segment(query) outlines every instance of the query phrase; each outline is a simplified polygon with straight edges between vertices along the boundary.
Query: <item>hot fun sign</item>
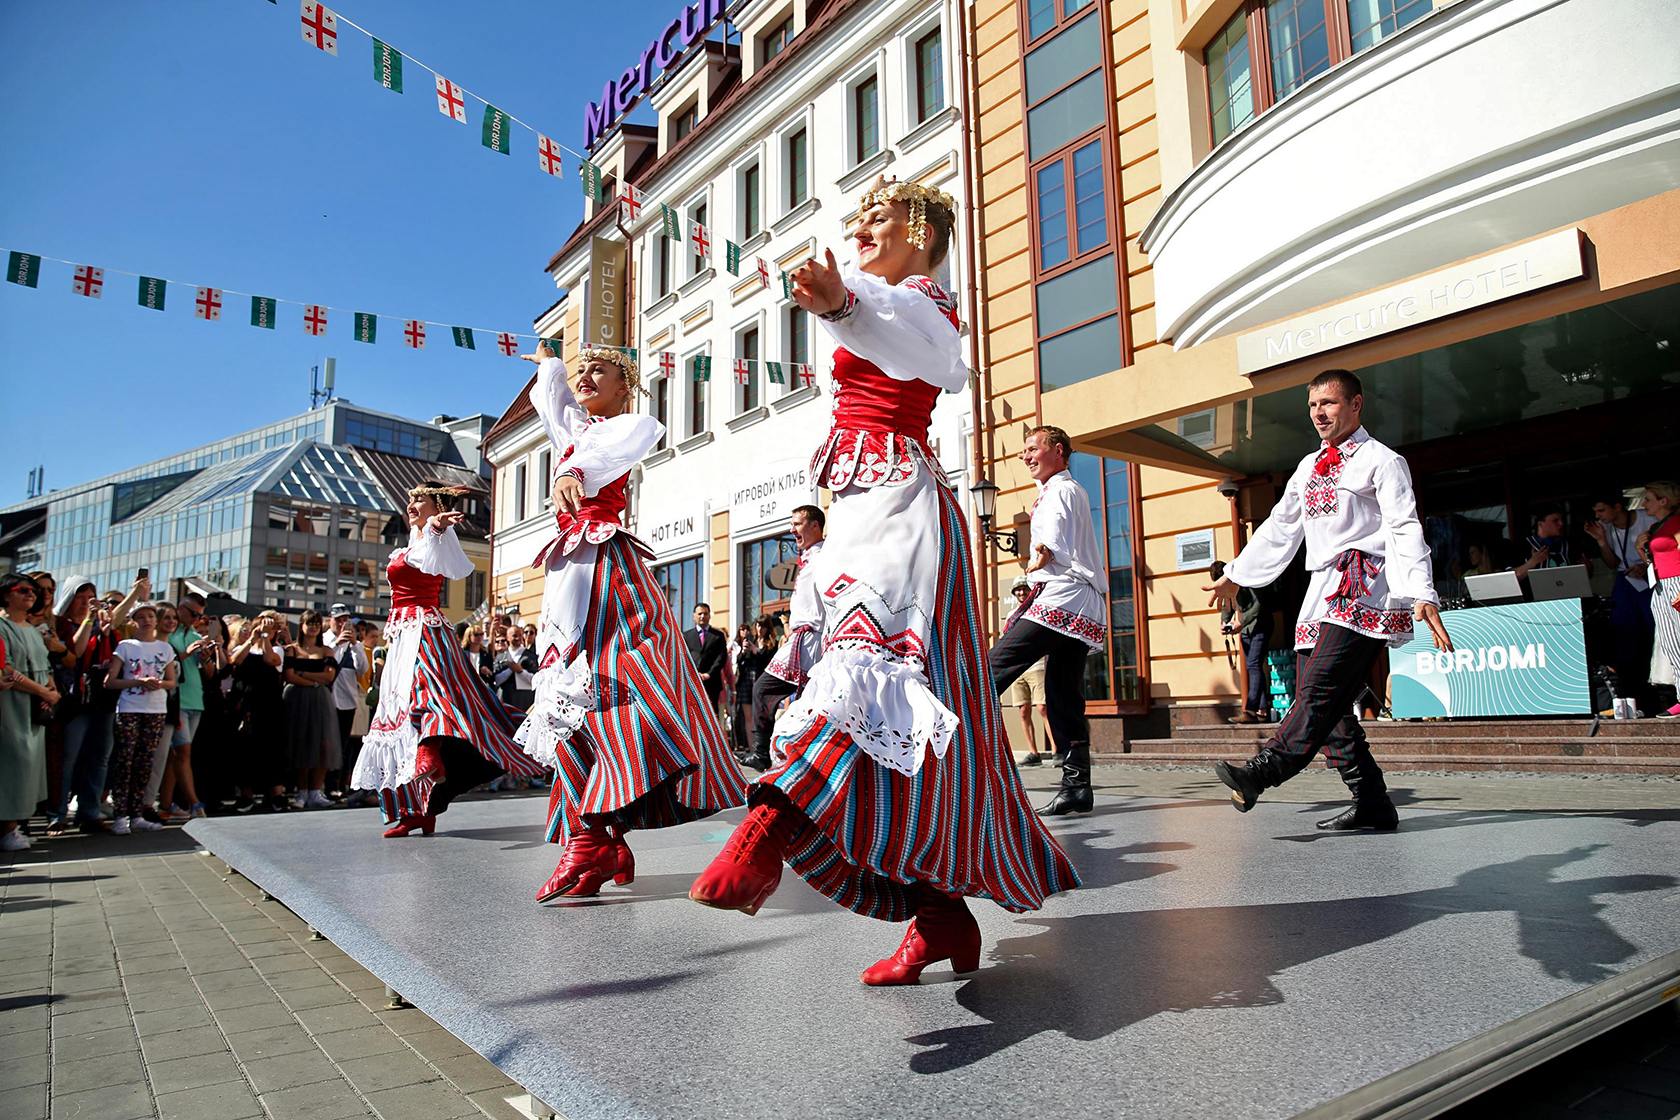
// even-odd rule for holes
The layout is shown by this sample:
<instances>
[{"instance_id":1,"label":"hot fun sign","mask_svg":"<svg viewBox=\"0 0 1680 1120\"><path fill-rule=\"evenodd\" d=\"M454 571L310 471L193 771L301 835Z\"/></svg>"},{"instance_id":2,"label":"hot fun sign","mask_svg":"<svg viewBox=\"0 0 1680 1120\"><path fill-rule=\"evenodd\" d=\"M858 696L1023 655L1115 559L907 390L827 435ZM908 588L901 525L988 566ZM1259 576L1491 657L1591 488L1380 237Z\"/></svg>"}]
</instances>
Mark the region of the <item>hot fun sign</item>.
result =
<instances>
[{"instance_id":1,"label":"hot fun sign","mask_svg":"<svg viewBox=\"0 0 1680 1120\"><path fill-rule=\"evenodd\" d=\"M1451 653L1437 651L1426 636L1391 653L1391 677L1394 716L1401 718L1510 716L1515 715L1584 715L1592 712L1580 602L1573 599L1443 612L1442 619L1456 649Z\"/></svg>"}]
</instances>

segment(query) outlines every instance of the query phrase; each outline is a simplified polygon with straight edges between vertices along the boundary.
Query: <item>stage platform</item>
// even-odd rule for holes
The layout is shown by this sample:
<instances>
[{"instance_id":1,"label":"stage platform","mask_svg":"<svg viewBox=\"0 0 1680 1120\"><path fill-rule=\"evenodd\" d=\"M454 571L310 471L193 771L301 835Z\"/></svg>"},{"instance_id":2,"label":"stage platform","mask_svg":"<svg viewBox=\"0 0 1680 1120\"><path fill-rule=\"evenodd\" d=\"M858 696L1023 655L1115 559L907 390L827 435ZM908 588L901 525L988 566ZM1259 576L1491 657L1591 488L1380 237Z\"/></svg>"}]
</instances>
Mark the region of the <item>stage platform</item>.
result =
<instances>
[{"instance_id":1,"label":"stage platform","mask_svg":"<svg viewBox=\"0 0 1680 1120\"><path fill-rule=\"evenodd\" d=\"M977 975L926 972L921 987L867 989L858 972L895 948L903 928L843 913L791 875L758 917L712 911L687 901L687 886L725 840L739 813L633 838L639 880L591 902L538 907L531 897L557 861L557 848L538 842L541 798L458 802L432 838L380 839L372 810L193 821L189 833L569 1120L784 1117L1011 1118L1429 1116L1680 991L1680 819L1671 813L1567 815L1407 810L1398 834L1323 835L1312 828L1323 808L1265 801L1245 816L1224 801L1099 795L1096 812L1053 824L1087 884L1026 916L976 904L987 948Z\"/></svg>"}]
</instances>

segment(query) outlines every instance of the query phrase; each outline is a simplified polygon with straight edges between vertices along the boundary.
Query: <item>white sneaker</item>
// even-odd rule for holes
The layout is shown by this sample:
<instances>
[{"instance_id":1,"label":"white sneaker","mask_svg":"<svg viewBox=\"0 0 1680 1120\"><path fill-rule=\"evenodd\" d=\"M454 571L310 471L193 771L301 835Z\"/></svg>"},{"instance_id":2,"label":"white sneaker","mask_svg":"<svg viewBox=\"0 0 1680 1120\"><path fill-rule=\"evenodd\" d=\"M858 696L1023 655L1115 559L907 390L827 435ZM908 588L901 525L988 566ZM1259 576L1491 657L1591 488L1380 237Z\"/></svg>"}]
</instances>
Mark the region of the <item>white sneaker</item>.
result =
<instances>
[{"instance_id":1,"label":"white sneaker","mask_svg":"<svg viewBox=\"0 0 1680 1120\"><path fill-rule=\"evenodd\" d=\"M111 830L112 835L126 835L130 834L131 828L131 822L129 817L116 817ZM142 822L145 818L136 818Z\"/></svg>"},{"instance_id":2,"label":"white sneaker","mask_svg":"<svg viewBox=\"0 0 1680 1120\"><path fill-rule=\"evenodd\" d=\"M163 825L152 821L142 816L131 818L130 825L131 831L155 831L163 829Z\"/></svg>"},{"instance_id":3,"label":"white sneaker","mask_svg":"<svg viewBox=\"0 0 1680 1120\"><path fill-rule=\"evenodd\" d=\"M15 827L0 838L0 850L9 852L24 850L31 847L32 843L29 837L23 833L21 829Z\"/></svg>"},{"instance_id":4,"label":"white sneaker","mask_svg":"<svg viewBox=\"0 0 1680 1120\"><path fill-rule=\"evenodd\" d=\"M326 797L323 790L310 790L306 800L306 805L310 807L324 808L332 806L332 802Z\"/></svg>"},{"instance_id":5,"label":"white sneaker","mask_svg":"<svg viewBox=\"0 0 1680 1120\"><path fill-rule=\"evenodd\" d=\"M293 798L291 802L291 807L295 810L302 810L309 804L306 791L299 791Z\"/></svg>"}]
</instances>

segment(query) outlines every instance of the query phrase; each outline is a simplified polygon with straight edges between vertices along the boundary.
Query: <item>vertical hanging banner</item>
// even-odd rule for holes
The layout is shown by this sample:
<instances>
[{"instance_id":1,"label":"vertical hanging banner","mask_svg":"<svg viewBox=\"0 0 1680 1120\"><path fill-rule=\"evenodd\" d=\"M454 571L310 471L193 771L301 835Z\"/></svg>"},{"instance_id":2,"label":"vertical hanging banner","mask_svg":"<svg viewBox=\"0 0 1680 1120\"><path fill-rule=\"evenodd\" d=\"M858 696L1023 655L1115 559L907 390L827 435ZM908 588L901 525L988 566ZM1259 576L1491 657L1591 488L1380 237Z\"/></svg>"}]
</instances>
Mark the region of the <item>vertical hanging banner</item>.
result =
<instances>
[{"instance_id":1,"label":"vertical hanging banner","mask_svg":"<svg viewBox=\"0 0 1680 1120\"><path fill-rule=\"evenodd\" d=\"M374 70L375 79L384 87L400 94L403 92L402 79L402 54L379 39L371 37L373 46Z\"/></svg>"},{"instance_id":2,"label":"vertical hanging banner","mask_svg":"<svg viewBox=\"0 0 1680 1120\"><path fill-rule=\"evenodd\" d=\"M38 286L41 257L15 251L10 253L6 280L13 283L34 288Z\"/></svg>"},{"instance_id":3,"label":"vertical hanging banner","mask_svg":"<svg viewBox=\"0 0 1680 1120\"><path fill-rule=\"evenodd\" d=\"M675 354L669 351L660 352L658 359L658 365L662 374L669 376L673 374L675 369Z\"/></svg>"},{"instance_id":4,"label":"vertical hanging banner","mask_svg":"<svg viewBox=\"0 0 1680 1120\"><path fill-rule=\"evenodd\" d=\"M691 222L691 242L697 256L705 263L709 264L709 258L710 240L705 227L696 222Z\"/></svg>"},{"instance_id":5,"label":"vertical hanging banner","mask_svg":"<svg viewBox=\"0 0 1680 1120\"><path fill-rule=\"evenodd\" d=\"M472 350L476 349L472 329L464 327L451 327L455 346Z\"/></svg>"},{"instance_id":6,"label":"vertical hanging banner","mask_svg":"<svg viewBox=\"0 0 1680 1120\"><path fill-rule=\"evenodd\" d=\"M563 168L562 149L549 137L539 134L538 152L539 156L539 167L548 174L558 176L563 175Z\"/></svg>"},{"instance_id":7,"label":"vertical hanging banner","mask_svg":"<svg viewBox=\"0 0 1680 1120\"><path fill-rule=\"evenodd\" d=\"M502 154L510 154L509 117L504 111L486 103L482 132L482 145Z\"/></svg>"},{"instance_id":8,"label":"vertical hanging banner","mask_svg":"<svg viewBox=\"0 0 1680 1120\"><path fill-rule=\"evenodd\" d=\"M802 387L810 387L814 385L815 377L812 366L807 363L795 364L794 369L797 379Z\"/></svg>"},{"instance_id":9,"label":"vertical hanging banner","mask_svg":"<svg viewBox=\"0 0 1680 1120\"><path fill-rule=\"evenodd\" d=\"M372 345L376 342L377 324L377 316L369 313L355 313L354 340Z\"/></svg>"},{"instance_id":10,"label":"vertical hanging banner","mask_svg":"<svg viewBox=\"0 0 1680 1120\"><path fill-rule=\"evenodd\" d=\"M604 184L602 172L599 166L587 160L580 160L580 174L583 184L586 197L591 201L597 204L605 202Z\"/></svg>"},{"instance_id":11,"label":"vertical hanging banner","mask_svg":"<svg viewBox=\"0 0 1680 1120\"><path fill-rule=\"evenodd\" d=\"M450 116L460 123L467 123L463 91L460 86L450 81L442 75L437 75L436 83L438 106L440 113Z\"/></svg>"},{"instance_id":12,"label":"vertical hanging banner","mask_svg":"<svg viewBox=\"0 0 1680 1120\"><path fill-rule=\"evenodd\" d=\"M698 355L693 360L693 380L697 382L709 382L711 374L711 357L707 355Z\"/></svg>"},{"instance_id":13,"label":"vertical hanging banner","mask_svg":"<svg viewBox=\"0 0 1680 1120\"><path fill-rule=\"evenodd\" d=\"M405 346L415 349L424 349L426 339L425 322L410 320L405 322L404 335Z\"/></svg>"},{"instance_id":14,"label":"vertical hanging banner","mask_svg":"<svg viewBox=\"0 0 1680 1120\"><path fill-rule=\"evenodd\" d=\"M782 271L780 274L782 285L784 299L793 299L793 289L794 287L790 272Z\"/></svg>"},{"instance_id":15,"label":"vertical hanging banner","mask_svg":"<svg viewBox=\"0 0 1680 1120\"><path fill-rule=\"evenodd\" d=\"M142 276L138 278L138 302L140 306L161 311L165 310L165 301L167 280Z\"/></svg>"},{"instance_id":16,"label":"vertical hanging banner","mask_svg":"<svg viewBox=\"0 0 1680 1120\"><path fill-rule=\"evenodd\" d=\"M769 287L769 270L766 261L761 257L756 259L756 267L761 283L762 288L767 290Z\"/></svg>"},{"instance_id":17,"label":"vertical hanging banner","mask_svg":"<svg viewBox=\"0 0 1680 1120\"><path fill-rule=\"evenodd\" d=\"M196 292L195 303L195 317L206 320L219 321L221 317L222 303L222 290L208 287L199 287Z\"/></svg>"},{"instance_id":18,"label":"vertical hanging banner","mask_svg":"<svg viewBox=\"0 0 1680 1120\"><path fill-rule=\"evenodd\" d=\"M305 41L336 57L338 53L337 40L337 16L324 6L311 0L302 0L301 7L302 36Z\"/></svg>"},{"instance_id":19,"label":"vertical hanging banner","mask_svg":"<svg viewBox=\"0 0 1680 1120\"><path fill-rule=\"evenodd\" d=\"M267 297L253 296L251 303L251 326L273 329L275 325L274 319L276 308L275 300Z\"/></svg>"},{"instance_id":20,"label":"vertical hanging banner","mask_svg":"<svg viewBox=\"0 0 1680 1120\"><path fill-rule=\"evenodd\" d=\"M507 356L517 356L517 340L515 336L509 333L500 333L497 337L497 344L503 354Z\"/></svg>"},{"instance_id":21,"label":"vertical hanging banner","mask_svg":"<svg viewBox=\"0 0 1680 1120\"><path fill-rule=\"evenodd\" d=\"M660 207L661 219L661 235L669 240L680 242L683 240L679 215L673 207L662 203Z\"/></svg>"},{"instance_id":22,"label":"vertical hanging banner","mask_svg":"<svg viewBox=\"0 0 1680 1120\"><path fill-rule=\"evenodd\" d=\"M84 265L75 267L73 276L72 289L74 293L92 298L102 298L103 270L89 266Z\"/></svg>"},{"instance_id":23,"label":"vertical hanging banner","mask_svg":"<svg viewBox=\"0 0 1680 1120\"><path fill-rule=\"evenodd\" d=\"M783 385L787 384L783 362L766 362L765 367L769 384Z\"/></svg>"},{"instance_id":24,"label":"vertical hanging banner","mask_svg":"<svg viewBox=\"0 0 1680 1120\"><path fill-rule=\"evenodd\" d=\"M314 336L319 336L325 333L327 322L326 308L318 305L305 305L304 320L306 332Z\"/></svg>"},{"instance_id":25,"label":"vertical hanging banner","mask_svg":"<svg viewBox=\"0 0 1680 1120\"><path fill-rule=\"evenodd\" d=\"M741 358L736 358L733 364L734 381L740 385L749 385L750 377L749 360Z\"/></svg>"},{"instance_id":26,"label":"vertical hanging banner","mask_svg":"<svg viewBox=\"0 0 1680 1120\"><path fill-rule=\"evenodd\" d=\"M622 199L626 219L632 222L638 220L643 206L643 199L640 193L631 185L627 183L623 186Z\"/></svg>"},{"instance_id":27,"label":"vertical hanging banner","mask_svg":"<svg viewBox=\"0 0 1680 1120\"><path fill-rule=\"evenodd\" d=\"M589 293L586 305L586 318L583 338L586 345L622 348L627 340L625 313L625 284L627 245L624 241L594 236L591 247L591 259L588 280Z\"/></svg>"},{"instance_id":28,"label":"vertical hanging banner","mask_svg":"<svg viewBox=\"0 0 1680 1120\"><path fill-rule=\"evenodd\" d=\"M742 248L733 242L726 239L726 269L731 276L738 276L742 254Z\"/></svg>"}]
</instances>

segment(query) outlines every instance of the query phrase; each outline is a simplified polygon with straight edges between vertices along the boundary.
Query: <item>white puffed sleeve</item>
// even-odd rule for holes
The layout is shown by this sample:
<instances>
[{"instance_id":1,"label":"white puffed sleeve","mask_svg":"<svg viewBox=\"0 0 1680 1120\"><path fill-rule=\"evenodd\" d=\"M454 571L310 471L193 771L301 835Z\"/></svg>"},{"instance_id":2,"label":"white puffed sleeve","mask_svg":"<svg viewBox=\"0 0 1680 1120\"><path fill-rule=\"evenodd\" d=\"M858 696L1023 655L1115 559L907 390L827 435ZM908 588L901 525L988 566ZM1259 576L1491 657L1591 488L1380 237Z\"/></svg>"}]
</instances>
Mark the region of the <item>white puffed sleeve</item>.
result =
<instances>
[{"instance_id":1,"label":"white puffed sleeve","mask_svg":"<svg viewBox=\"0 0 1680 1120\"><path fill-rule=\"evenodd\" d=\"M1385 571L1391 595L1409 604L1421 601L1439 606L1439 599L1433 584L1430 552L1416 509L1415 497L1409 467L1404 459L1397 455L1379 465L1374 473L1373 482L1387 540Z\"/></svg>"},{"instance_id":2,"label":"white puffed sleeve","mask_svg":"<svg viewBox=\"0 0 1680 1120\"><path fill-rule=\"evenodd\" d=\"M912 286L894 286L847 263L843 272L844 283L855 298L855 306L844 317L832 320L818 317L839 345L880 368L887 375L899 381L923 380L951 393L967 388L970 374L964 362L960 335L931 297Z\"/></svg>"},{"instance_id":3,"label":"white puffed sleeve","mask_svg":"<svg viewBox=\"0 0 1680 1120\"><path fill-rule=\"evenodd\" d=\"M1224 575L1239 586L1253 588L1269 586L1284 572L1303 542L1305 533L1303 514L1305 474L1309 467L1299 468L1286 485L1283 496L1268 518L1254 533L1239 555L1227 565Z\"/></svg>"},{"instance_id":4,"label":"white puffed sleeve","mask_svg":"<svg viewBox=\"0 0 1680 1120\"><path fill-rule=\"evenodd\" d=\"M1105 582L1098 577L1097 568L1099 563L1093 523L1083 489L1069 479L1047 485L1031 515L1031 542L1034 548L1041 544L1052 552L1053 560L1039 571L1046 579L1065 575L1087 584L1100 593L1106 590Z\"/></svg>"},{"instance_id":5,"label":"white puffed sleeve","mask_svg":"<svg viewBox=\"0 0 1680 1120\"><path fill-rule=\"evenodd\" d=\"M638 413L624 413L589 425L578 436L571 454L558 469L558 473L574 472L581 477L586 497L594 497L603 489L628 473L665 435L665 427L652 416Z\"/></svg>"},{"instance_id":6,"label":"white puffed sleeve","mask_svg":"<svg viewBox=\"0 0 1680 1120\"><path fill-rule=\"evenodd\" d=\"M585 411L577 402L570 388L564 363L558 358L548 358L539 363L537 378L529 395L551 443L562 450L570 445L588 424L588 417Z\"/></svg>"},{"instance_id":7,"label":"white puffed sleeve","mask_svg":"<svg viewBox=\"0 0 1680 1120\"><path fill-rule=\"evenodd\" d=\"M423 526L414 536L405 557L406 564L427 575L440 575L450 579L463 579L475 570L472 562L465 554L452 526L437 534Z\"/></svg>"}]
</instances>

